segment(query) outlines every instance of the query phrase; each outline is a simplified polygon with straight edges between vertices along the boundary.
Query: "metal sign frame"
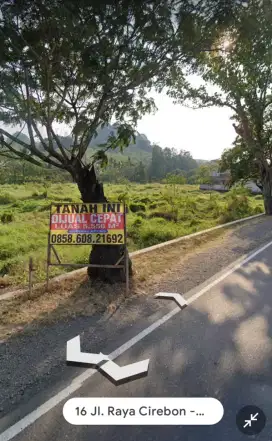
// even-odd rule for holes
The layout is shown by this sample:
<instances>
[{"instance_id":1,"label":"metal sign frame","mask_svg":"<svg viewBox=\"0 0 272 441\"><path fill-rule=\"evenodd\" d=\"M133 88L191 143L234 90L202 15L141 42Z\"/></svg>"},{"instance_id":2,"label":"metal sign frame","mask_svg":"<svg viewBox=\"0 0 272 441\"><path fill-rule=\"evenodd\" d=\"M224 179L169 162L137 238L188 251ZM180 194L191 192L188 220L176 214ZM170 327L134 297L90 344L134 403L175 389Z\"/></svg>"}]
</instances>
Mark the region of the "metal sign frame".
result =
<instances>
[{"instance_id":1,"label":"metal sign frame","mask_svg":"<svg viewBox=\"0 0 272 441\"><path fill-rule=\"evenodd\" d=\"M62 263L55 248L55 244L50 243L51 221L51 214L52 206L57 204L51 203L50 207L49 224L49 228L47 248L47 257L46 264L47 262L46 275L46 289L48 292L49 284L49 270L50 266L76 267L83 268L87 267L106 268L114 268L118 269L123 268L125 272L126 291L126 295L130 294L129 293L129 254L127 248L127 233L126 222L127 206L125 202L123 204L119 203L117 204L123 205L124 227L124 243L122 244L124 247L124 253L118 260L114 265L88 264L80 264L66 263ZM52 255L52 251L58 263L53 263L51 260ZM92 245L88 243L78 243L76 244L72 243L68 245ZM117 244L108 245L109 246L121 245L117 243ZM124 265L119 263L124 259ZM92 244L95 245L106 245L108 244ZM72 205L71 203L64 205ZM96 204L102 204L101 202ZM62 243L58 245L63 245ZM62 205L61 203L58 205Z\"/></svg>"}]
</instances>

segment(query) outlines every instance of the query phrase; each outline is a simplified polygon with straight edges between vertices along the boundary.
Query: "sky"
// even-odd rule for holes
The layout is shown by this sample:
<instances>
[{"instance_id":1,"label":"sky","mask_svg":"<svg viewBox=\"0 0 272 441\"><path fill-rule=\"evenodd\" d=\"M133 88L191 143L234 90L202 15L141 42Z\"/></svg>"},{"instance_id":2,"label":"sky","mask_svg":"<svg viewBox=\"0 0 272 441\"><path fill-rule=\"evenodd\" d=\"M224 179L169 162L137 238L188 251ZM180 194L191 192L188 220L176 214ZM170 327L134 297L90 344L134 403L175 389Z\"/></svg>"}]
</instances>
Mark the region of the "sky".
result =
<instances>
[{"instance_id":1,"label":"sky","mask_svg":"<svg viewBox=\"0 0 272 441\"><path fill-rule=\"evenodd\" d=\"M193 158L211 160L220 158L221 154L225 148L230 148L236 136L230 118L232 114L230 109L216 107L194 110L177 104L173 104L173 100L164 93L158 94L154 92L152 94L158 109L154 114L145 115L138 123L137 130L141 133L145 134L151 143L155 143L163 147L172 147L178 150L186 150L190 152ZM58 125L57 132L62 135L69 135L69 130L65 127ZM19 129L14 127L8 130L12 133ZM0 128L4 126L0 122Z\"/></svg>"},{"instance_id":2,"label":"sky","mask_svg":"<svg viewBox=\"0 0 272 441\"><path fill-rule=\"evenodd\" d=\"M156 113L144 116L138 124L137 128L139 132L145 134L152 143L156 143L162 147L173 147L179 150L183 149L189 151L195 159L205 159L210 160L219 158L224 149L230 147L236 136L231 119L232 113L230 109L216 107L194 110L177 104L173 104L173 100L163 93L159 94L153 93L154 98L158 109Z\"/></svg>"}]
</instances>

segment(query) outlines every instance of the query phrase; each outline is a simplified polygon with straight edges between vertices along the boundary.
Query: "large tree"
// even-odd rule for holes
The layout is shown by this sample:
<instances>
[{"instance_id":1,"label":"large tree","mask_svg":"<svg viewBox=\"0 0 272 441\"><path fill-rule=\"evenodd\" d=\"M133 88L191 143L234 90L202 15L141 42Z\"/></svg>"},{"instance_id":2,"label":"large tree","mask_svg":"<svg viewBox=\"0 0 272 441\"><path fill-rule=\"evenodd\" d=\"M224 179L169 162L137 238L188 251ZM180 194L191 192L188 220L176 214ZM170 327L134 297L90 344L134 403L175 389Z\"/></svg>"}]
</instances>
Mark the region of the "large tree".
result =
<instances>
[{"instance_id":1,"label":"large tree","mask_svg":"<svg viewBox=\"0 0 272 441\"><path fill-rule=\"evenodd\" d=\"M204 52L195 56L186 74L173 77L173 88L171 94L178 102L189 103L198 108L211 106L228 107L233 111L234 128L237 135L237 141L233 150L224 153L224 164L229 166L236 178L240 173L240 178L252 177L262 188L266 214L272 214L272 75L272 9L270 0L249 0L247 6L238 8L235 21L230 25L227 31L218 30L214 46L210 52ZM197 74L204 80L204 84L198 87L194 87L186 75L190 73Z\"/></svg>"},{"instance_id":2,"label":"large tree","mask_svg":"<svg viewBox=\"0 0 272 441\"><path fill-rule=\"evenodd\" d=\"M253 181L263 192L263 188L261 178L257 161L253 151L245 146L245 143L238 136L232 148L226 149L223 153L219 165L219 169L221 172L230 171L230 178L229 185L231 186L237 183L246 183L249 181Z\"/></svg>"},{"instance_id":3,"label":"large tree","mask_svg":"<svg viewBox=\"0 0 272 441\"><path fill-rule=\"evenodd\" d=\"M98 0L50 0L7 0L2 3L0 21L0 121L6 125L19 125L27 130L30 142L26 142L15 136L6 127L0 129L1 139L0 153L9 158L21 158L40 166L46 164L69 172L77 184L84 202L101 202L106 201L102 185L98 182L94 167L96 161L107 162L106 151L111 148L123 148L129 144L138 119L153 108L153 101L145 94L155 83L159 89L166 84L173 66L191 56L211 39L209 24L214 19L220 27L237 1L213 0L184 0L180 1L168 0ZM118 122L117 135L109 138L107 143L88 161L87 150L99 127L111 122L114 117ZM112 264L119 260L124 251L123 247L93 246L89 263ZM89 268L89 275L111 281L122 279L122 271ZM65 145L58 133L56 123L65 123L71 130L71 145ZM202 20L202 27L194 28L194 19L199 16Z\"/></svg>"}]
</instances>

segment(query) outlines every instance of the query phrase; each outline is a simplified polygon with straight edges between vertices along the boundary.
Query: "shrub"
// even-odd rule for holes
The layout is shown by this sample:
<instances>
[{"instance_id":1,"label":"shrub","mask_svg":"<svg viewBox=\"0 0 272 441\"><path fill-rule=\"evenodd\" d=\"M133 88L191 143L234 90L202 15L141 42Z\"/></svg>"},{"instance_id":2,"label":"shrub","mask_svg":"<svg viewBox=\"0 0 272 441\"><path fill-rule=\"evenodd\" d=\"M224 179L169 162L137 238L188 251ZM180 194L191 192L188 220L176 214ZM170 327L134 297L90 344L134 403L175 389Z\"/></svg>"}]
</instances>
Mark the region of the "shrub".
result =
<instances>
[{"instance_id":1,"label":"shrub","mask_svg":"<svg viewBox=\"0 0 272 441\"><path fill-rule=\"evenodd\" d=\"M141 198L137 199L136 203L137 202L145 204L149 204L151 201L152 200L148 197L143 197L145 198Z\"/></svg>"},{"instance_id":2,"label":"shrub","mask_svg":"<svg viewBox=\"0 0 272 441\"><path fill-rule=\"evenodd\" d=\"M20 210L22 212L29 212L36 211L39 207L38 202L34 201L26 201L21 205Z\"/></svg>"},{"instance_id":3,"label":"shrub","mask_svg":"<svg viewBox=\"0 0 272 441\"><path fill-rule=\"evenodd\" d=\"M264 211L263 207L259 206L256 206L254 209L254 214L257 214L265 212Z\"/></svg>"},{"instance_id":4,"label":"shrub","mask_svg":"<svg viewBox=\"0 0 272 441\"><path fill-rule=\"evenodd\" d=\"M136 203L131 203L129 206L129 207L131 211L131 212L135 213L141 211L146 211L146 206L144 204Z\"/></svg>"},{"instance_id":5,"label":"shrub","mask_svg":"<svg viewBox=\"0 0 272 441\"><path fill-rule=\"evenodd\" d=\"M128 198L128 192L122 192L124 193L120 193L117 198L118 200L118 202L127 202Z\"/></svg>"},{"instance_id":6,"label":"shrub","mask_svg":"<svg viewBox=\"0 0 272 441\"><path fill-rule=\"evenodd\" d=\"M32 193L31 198L34 199L43 199L48 197L48 193L46 189L44 192L40 193L36 191Z\"/></svg>"},{"instance_id":7,"label":"shrub","mask_svg":"<svg viewBox=\"0 0 272 441\"><path fill-rule=\"evenodd\" d=\"M41 206L38 211L40 212L47 211L48 210L49 212L50 208L51 205L50 204L46 204L46 205Z\"/></svg>"},{"instance_id":8,"label":"shrub","mask_svg":"<svg viewBox=\"0 0 272 441\"><path fill-rule=\"evenodd\" d=\"M139 211L138 213L137 211L137 216L138 216L144 219L147 218L147 214L145 212L141 211Z\"/></svg>"},{"instance_id":9,"label":"shrub","mask_svg":"<svg viewBox=\"0 0 272 441\"><path fill-rule=\"evenodd\" d=\"M10 223L14 220L14 216L13 213L9 212L5 212L1 215L0 219L1 223L5 224Z\"/></svg>"},{"instance_id":10,"label":"shrub","mask_svg":"<svg viewBox=\"0 0 272 441\"><path fill-rule=\"evenodd\" d=\"M10 206L15 207L20 207L21 203L21 201L18 201L14 203Z\"/></svg>"},{"instance_id":11,"label":"shrub","mask_svg":"<svg viewBox=\"0 0 272 441\"><path fill-rule=\"evenodd\" d=\"M250 196L251 194L251 192L249 188L245 187L242 185L237 185L233 187L232 187L228 194L228 196Z\"/></svg>"},{"instance_id":12,"label":"shrub","mask_svg":"<svg viewBox=\"0 0 272 441\"><path fill-rule=\"evenodd\" d=\"M195 218L191 219L191 220L189 224L190 224L190 227L192 227L200 224L202 222L198 219Z\"/></svg>"},{"instance_id":13,"label":"shrub","mask_svg":"<svg viewBox=\"0 0 272 441\"><path fill-rule=\"evenodd\" d=\"M8 247L8 246L4 247L1 247L0 252L0 260L4 260L3 261L12 257L13 257L14 253L13 255L13 249Z\"/></svg>"},{"instance_id":14,"label":"shrub","mask_svg":"<svg viewBox=\"0 0 272 441\"><path fill-rule=\"evenodd\" d=\"M185 202L186 210L195 211L197 208L197 204L195 200L189 197L188 197Z\"/></svg>"},{"instance_id":15,"label":"shrub","mask_svg":"<svg viewBox=\"0 0 272 441\"><path fill-rule=\"evenodd\" d=\"M221 214L222 210L221 207L216 200L209 200L208 203L205 208L205 212L206 210L208 215L209 214L211 213L213 217L217 217Z\"/></svg>"},{"instance_id":16,"label":"shrub","mask_svg":"<svg viewBox=\"0 0 272 441\"><path fill-rule=\"evenodd\" d=\"M239 195L238 195L233 192L233 193L228 195L227 202L225 209L222 214L220 220L222 222L228 222L248 216L252 215L252 211L250 204L249 199L245 194Z\"/></svg>"},{"instance_id":17,"label":"shrub","mask_svg":"<svg viewBox=\"0 0 272 441\"><path fill-rule=\"evenodd\" d=\"M142 218L138 217L134 220L134 221L132 225L133 226L137 227L141 225L142 223Z\"/></svg>"},{"instance_id":18,"label":"shrub","mask_svg":"<svg viewBox=\"0 0 272 441\"><path fill-rule=\"evenodd\" d=\"M161 206L164 205L165 205L165 201L158 201L151 203L149 206L150 209L156 209L156 208Z\"/></svg>"},{"instance_id":19,"label":"shrub","mask_svg":"<svg viewBox=\"0 0 272 441\"><path fill-rule=\"evenodd\" d=\"M165 212L155 211L151 213L150 212L149 218L162 218L168 221L172 221L177 222L178 218L177 212Z\"/></svg>"},{"instance_id":20,"label":"shrub","mask_svg":"<svg viewBox=\"0 0 272 441\"><path fill-rule=\"evenodd\" d=\"M177 236L176 231L167 223L157 222L158 220L156 219L156 223L150 223L141 228L141 246L146 247L150 246L173 239ZM160 219L161 221L165 222L164 220Z\"/></svg>"},{"instance_id":21,"label":"shrub","mask_svg":"<svg viewBox=\"0 0 272 441\"><path fill-rule=\"evenodd\" d=\"M4 193L0 194L0 204L2 204L3 205L12 203L16 201L16 198L10 194L8 193Z\"/></svg>"}]
</instances>

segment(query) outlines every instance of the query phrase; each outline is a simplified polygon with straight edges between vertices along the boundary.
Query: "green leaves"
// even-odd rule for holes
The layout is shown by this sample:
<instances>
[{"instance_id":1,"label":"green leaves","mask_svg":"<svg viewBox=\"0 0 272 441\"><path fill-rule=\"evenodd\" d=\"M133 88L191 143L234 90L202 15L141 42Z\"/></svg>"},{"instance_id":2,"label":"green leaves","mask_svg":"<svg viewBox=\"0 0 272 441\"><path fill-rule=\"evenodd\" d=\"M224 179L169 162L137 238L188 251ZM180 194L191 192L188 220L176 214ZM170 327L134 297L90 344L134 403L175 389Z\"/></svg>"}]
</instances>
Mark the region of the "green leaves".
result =
<instances>
[{"instance_id":1,"label":"green leaves","mask_svg":"<svg viewBox=\"0 0 272 441\"><path fill-rule=\"evenodd\" d=\"M231 176L231 180L230 185L237 184L235 183L245 182L249 180L253 180L257 185L261 184L260 170L259 169L258 163L252 152L247 149L245 144L237 139L233 148L228 149L223 152L220 163L220 171L223 172L228 170Z\"/></svg>"},{"instance_id":2,"label":"green leaves","mask_svg":"<svg viewBox=\"0 0 272 441\"><path fill-rule=\"evenodd\" d=\"M225 151L222 157L222 170L230 170L233 182L250 179L260 182L264 170L271 166L272 156L271 142L272 138L272 103L271 99L272 85L272 9L267 7L267 3L256 0L249 0L246 8L237 5L235 17L224 27L215 22L211 31L211 43L210 50L194 52L188 60L188 72L199 75L205 84L197 87L183 75L172 75L172 82L169 93L177 102L187 105L189 104L195 108L210 106L226 106L233 110L233 117L237 123L235 127L238 138L233 148ZM198 19L196 26L200 29L206 26L206 18Z\"/></svg>"},{"instance_id":3,"label":"green leaves","mask_svg":"<svg viewBox=\"0 0 272 441\"><path fill-rule=\"evenodd\" d=\"M33 158L67 170L75 175L73 168L76 160L82 163L89 145L96 133L98 127L115 119L119 122L117 132L111 136L94 158L94 162L106 163L106 151L110 149L125 149L131 141L139 118L154 109L154 101L146 94L153 86L160 90L170 85L170 79L174 72L176 82L181 68L181 62L193 56L200 43L206 44L211 34L206 25L214 16L222 23L226 18L226 10L232 9L234 2L229 0L227 8L224 1L206 0L177 2L173 0L122 0L118 1L98 0L66 0L53 0L48 2L37 0L26 0L18 2L6 2L2 7L4 21L0 31L0 120L6 123L26 123L31 141L29 148ZM71 131L72 145L62 147L62 140L55 132L55 123L65 123ZM45 131L48 142L43 142L42 135ZM206 97L206 106L211 98ZM206 91L200 90L201 97ZM184 83L179 80L179 87ZM51 145L58 145L54 150Z\"/></svg>"},{"instance_id":4,"label":"green leaves","mask_svg":"<svg viewBox=\"0 0 272 441\"><path fill-rule=\"evenodd\" d=\"M92 161L88 168L90 168L97 162L99 163L101 168L105 168L108 164L108 158L105 151L101 150L98 150L92 157Z\"/></svg>"}]
</instances>

